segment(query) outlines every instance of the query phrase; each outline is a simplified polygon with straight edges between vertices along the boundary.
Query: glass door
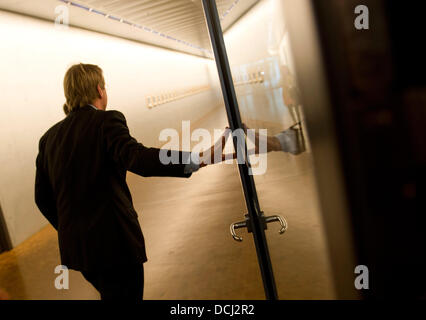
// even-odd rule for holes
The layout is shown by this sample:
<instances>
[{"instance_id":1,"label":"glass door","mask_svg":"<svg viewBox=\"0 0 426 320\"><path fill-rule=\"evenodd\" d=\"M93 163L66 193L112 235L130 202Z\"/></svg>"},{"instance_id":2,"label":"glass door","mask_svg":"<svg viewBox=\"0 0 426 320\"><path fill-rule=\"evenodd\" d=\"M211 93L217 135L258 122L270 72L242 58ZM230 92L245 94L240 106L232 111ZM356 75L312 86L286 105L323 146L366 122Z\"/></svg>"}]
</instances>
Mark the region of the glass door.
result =
<instances>
[{"instance_id":1,"label":"glass door","mask_svg":"<svg viewBox=\"0 0 426 320\"><path fill-rule=\"evenodd\" d=\"M232 225L230 229L234 232L235 228L240 228L244 227L252 231L258 260L266 297L268 299L274 300L278 299L274 276L264 230L264 222L257 197L256 187L253 178L249 173L249 165L246 161L245 163L239 163L239 172L243 187L247 210L248 210L245 221ZM228 119L231 130L234 131L243 127L230 68L217 9L215 1L202 0L212 45L217 65L221 87L223 92ZM242 145L238 143L237 137L233 137L234 147L237 152L241 151Z\"/></svg>"},{"instance_id":2,"label":"glass door","mask_svg":"<svg viewBox=\"0 0 426 320\"><path fill-rule=\"evenodd\" d=\"M309 143L304 121L303 110L292 59L288 34L285 24L282 0L260 0L244 17L223 33L215 0L203 0L203 6L216 62L230 127L233 131L234 149L243 156L237 162L248 213L242 215L242 220L231 225L230 230L235 241L251 241L247 236L241 237L243 229L252 234L266 298L271 299L331 299L335 297L322 223L319 210Z\"/></svg>"}]
</instances>

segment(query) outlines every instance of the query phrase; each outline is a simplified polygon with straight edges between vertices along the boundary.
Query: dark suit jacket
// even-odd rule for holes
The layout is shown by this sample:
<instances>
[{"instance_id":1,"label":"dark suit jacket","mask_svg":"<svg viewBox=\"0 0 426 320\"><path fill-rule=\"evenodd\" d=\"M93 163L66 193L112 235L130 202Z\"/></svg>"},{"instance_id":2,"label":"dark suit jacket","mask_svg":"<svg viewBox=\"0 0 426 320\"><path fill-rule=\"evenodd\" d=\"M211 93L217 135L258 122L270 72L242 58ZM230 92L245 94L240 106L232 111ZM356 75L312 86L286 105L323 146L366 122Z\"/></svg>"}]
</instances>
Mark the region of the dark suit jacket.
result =
<instances>
[{"instance_id":1,"label":"dark suit jacket","mask_svg":"<svg viewBox=\"0 0 426 320\"><path fill-rule=\"evenodd\" d=\"M131 137L123 114L117 111L99 111L88 105L72 112L64 119L48 130L41 138L39 144L39 153L36 160L35 201L41 212L57 230L62 264L71 269L87 271L97 268L122 265L135 262L142 263L147 261L144 239L126 180L126 170L145 177L154 176L188 177L192 174L184 174L184 164L162 164L159 158L159 149L146 147ZM182 163L182 157L189 157L189 153L179 152Z\"/></svg>"}]
</instances>

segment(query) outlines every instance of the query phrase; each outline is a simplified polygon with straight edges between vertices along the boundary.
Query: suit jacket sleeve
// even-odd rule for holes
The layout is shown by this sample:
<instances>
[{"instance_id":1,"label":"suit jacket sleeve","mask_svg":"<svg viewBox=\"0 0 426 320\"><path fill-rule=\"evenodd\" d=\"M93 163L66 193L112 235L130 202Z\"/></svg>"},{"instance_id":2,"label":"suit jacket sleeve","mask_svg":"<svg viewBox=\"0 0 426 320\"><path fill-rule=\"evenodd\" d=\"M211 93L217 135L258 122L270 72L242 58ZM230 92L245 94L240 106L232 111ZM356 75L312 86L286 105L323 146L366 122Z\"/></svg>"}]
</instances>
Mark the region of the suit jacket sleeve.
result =
<instances>
[{"instance_id":1,"label":"suit jacket sleeve","mask_svg":"<svg viewBox=\"0 0 426 320\"><path fill-rule=\"evenodd\" d=\"M42 138L39 144L39 151L38 155L36 159L36 166L35 189L35 201L38 207L41 212L50 223L57 231L58 227L58 220L57 213L56 204L51 186L43 165L43 153L44 147Z\"/></svg>"},{"instance_id":2,"label":"suit jacket sleeve","mask_svg":"<svg viewBox=\"0 0 426 320\"><path fill-rule=\"evenodd\" d=\"M185 177L190 177L191 173L185 174L184 169L185 166L182 161L184 157L188 159L191 153L187 152L173 151L169 150L166 152L179 152L179 164L163 164L160 160L160 149L146 147L130 136L125 117L121 112L115 111L106 111L102 129L102 134L107 152L114 162L123 168L134 173L145 177L154 176Z\"/></svg>"}]
</instances>

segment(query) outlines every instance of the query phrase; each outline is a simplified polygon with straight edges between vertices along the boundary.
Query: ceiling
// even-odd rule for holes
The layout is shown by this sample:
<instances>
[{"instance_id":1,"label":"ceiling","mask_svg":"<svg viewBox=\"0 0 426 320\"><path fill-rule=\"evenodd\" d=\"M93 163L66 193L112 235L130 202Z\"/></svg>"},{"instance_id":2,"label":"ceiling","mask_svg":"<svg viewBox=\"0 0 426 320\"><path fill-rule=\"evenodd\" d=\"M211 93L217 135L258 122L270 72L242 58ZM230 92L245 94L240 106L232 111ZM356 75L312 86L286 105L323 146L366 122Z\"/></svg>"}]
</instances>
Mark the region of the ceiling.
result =
<instances>
[{"instance_id":1,"label":"ceiling","mask_svg":"<svg viewBox=\"0 0 426 320\"><path fill-rule=\"evenodd\" d=\"M204 16L201 0L74 0L0 0L0 9L32 16L48 20L53 22L66 11L68 11L69 25L112 35L208 58L213 58L211 47ZM225 31L260 0L216 0L223 31Z\"/></svg>"}]
</instances>

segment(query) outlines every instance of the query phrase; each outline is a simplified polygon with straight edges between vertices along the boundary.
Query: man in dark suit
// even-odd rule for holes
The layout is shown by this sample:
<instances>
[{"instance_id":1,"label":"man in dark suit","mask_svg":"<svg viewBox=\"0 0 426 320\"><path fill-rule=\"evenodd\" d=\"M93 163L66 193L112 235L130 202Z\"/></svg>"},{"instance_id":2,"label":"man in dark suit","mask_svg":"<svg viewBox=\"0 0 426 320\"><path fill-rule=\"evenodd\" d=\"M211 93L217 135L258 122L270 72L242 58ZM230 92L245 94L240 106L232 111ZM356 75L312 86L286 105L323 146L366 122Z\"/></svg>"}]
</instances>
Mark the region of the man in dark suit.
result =
<instances>
[{"instance_id":1,"label":"man in dark suit","mask_svg":"<svg viewBox=\"0 0 426 320\"><path fill-rule=\"evenodd\" d=\"M59 245L62 264L71 269L81 271L84 276L100 293L102 299L115 299L142 300L144 282L143 263L147 261L144 239L126 180L127 170L144 177L157 176L180 177L189 178L193 172L206 165L208 161L203 161L198 164L191 161L187 164L182 160L190 158L190 152L170 151L179 153L180 164L162 164L159 155L160 149L146 147L130 136L124 115L118 111L105 111L107 104L107 95L101 68L94 65L80 64L71 67L67 72L64 79L64 89L66 100L64 107L66 118L53 126L41 137L39 144L39 153L36 160L35 201L41 212L58 232Z\"/></svg>"}]
</instances>

